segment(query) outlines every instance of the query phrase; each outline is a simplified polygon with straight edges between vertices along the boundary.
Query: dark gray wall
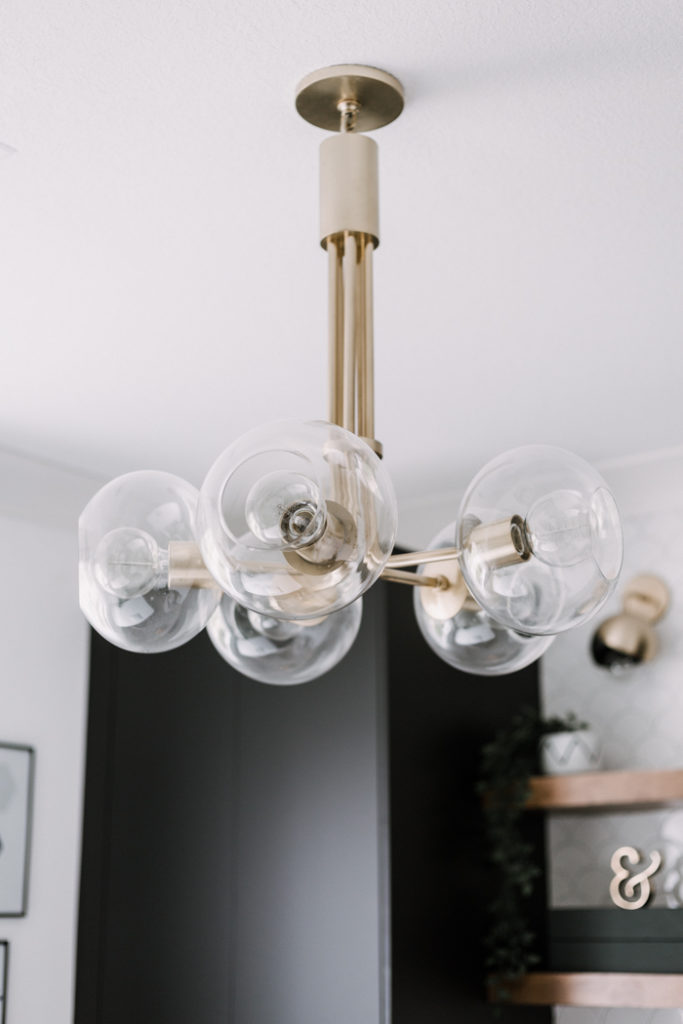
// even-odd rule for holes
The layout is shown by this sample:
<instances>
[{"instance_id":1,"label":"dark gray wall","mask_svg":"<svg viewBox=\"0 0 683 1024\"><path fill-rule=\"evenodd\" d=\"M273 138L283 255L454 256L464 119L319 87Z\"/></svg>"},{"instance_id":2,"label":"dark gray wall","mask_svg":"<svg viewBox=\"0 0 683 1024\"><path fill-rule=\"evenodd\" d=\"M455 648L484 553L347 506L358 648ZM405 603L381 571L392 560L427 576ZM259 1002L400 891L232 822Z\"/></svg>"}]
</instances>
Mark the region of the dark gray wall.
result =
<instances>
[{"instance_id":1,"label":"dark gray wall","mask_svg":"<svg viewBox=\"0 0 683 1024\"><path fill-rule=\"evenodd\" d=\"M456 671L434 655L422 639L413 612L413 596L406 587L388 587L388 729L390 757L392 968L392 1024L489 1024L496 1019L485 999L484 938L489 926L487 910L497 888L497 875L490 861L477 786L482 748L521 706L538 706L538 668L536 664L510 676L478 677ZM552 1017L549 1007L505 1007L500 1018L506 1024L547 1024ZM545 883L541 877L526 912L538 938L539 953L544 951ZM544 828L542 816L528 815L525 838L536 847L539 866L543 866Z\"/></svg>"},{"instance_id":2,"label":"dark gray wall","mask_svg":"<svg viewBox=\"0 0 683 1024\"><path fill-rule=\"evenodd\" d=\"M234 921L235 829L237 778L236 741L238 691L203 636L171 653L154 657L134 655L115 649L93 633L92 646L75 1019L76 1024L166 1024L229 1021L234 1001Z\"/></svg>"},{"instance_id":3,"label":"dark gray wall","mask_svg":"<svg viewBox=\"0 0 683 1024\"><path fill-rule=\"evenodd\" d=\"M386 932L384 925L383 875L386 871L379 822L386 819L383 698L385 678L383 595L374 590L364 601L363 628L351 652L336 670L312 683L295 687L242 686L240 717L240 771L238 825L236 1003L235 1024L378 1024L381 1020L381 944Z\"/></svg>"},{"instance_id":4,"label":"dark gray wall","mask_svg":"<svg viewBox=\"0 0 683 1024\"><path fill-rule=\"evenodd\" d=\"M385 685L383 595L377 590L366 599L361 633L349 655L335 670L317 681L297 687L266 686L240 677L218 656L205 635L164 656L138 656L117 650L93 635L76 1007L76 1024L219 1024L380 1024L382 1012L386 874L386 810L383 699Z\"/></svg>"},{"instance_id":5,"label":"dark gray wall","mask_svg":"<svg viewBox=\"0 0 683 1024\"><path fill-rule=\"evenodd\" d=\"M362 630L350 654L331 674L299 687L269 687L242 678L221 660L204 635L167 656L126 655L93 636L75 1024L389 1024L449 1024L456 1019L489 1024L492 1012L485 1002L481 941L493 885L475 787L481 745L520 705L537 701L537 669L503 679L480 679L455 673L428 650L414 622L410 589L379 584L366 596ZM510 1021L548 1021L545 1008L507 1008ZM391 863L391 929L388 920L389 859Z\"/></svg>"}]
</instances>

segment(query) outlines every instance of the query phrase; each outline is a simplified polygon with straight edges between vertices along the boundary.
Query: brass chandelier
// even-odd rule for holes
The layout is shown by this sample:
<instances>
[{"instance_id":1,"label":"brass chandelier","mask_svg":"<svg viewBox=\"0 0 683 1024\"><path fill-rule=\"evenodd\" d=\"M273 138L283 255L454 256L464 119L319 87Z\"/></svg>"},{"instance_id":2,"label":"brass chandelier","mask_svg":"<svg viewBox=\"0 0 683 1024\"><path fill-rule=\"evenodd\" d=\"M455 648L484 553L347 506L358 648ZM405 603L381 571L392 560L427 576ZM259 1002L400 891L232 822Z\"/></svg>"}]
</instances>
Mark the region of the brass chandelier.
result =
<instances>
[{"instance_id":1,"label":"brass chandelier","mask_svg":"<svg viewBox=\"0 0 683 1024\"><path fill-rule=\"evenodd\" d=\"M492 675L515 671L540 657L557 634L587 621L606 601L620 573L623 545L620 520L612 495L596 470L575 455L558 448L533 446L508 451L485 466L467 488L456 519L435 537L426 551L392 555L397 529L397 504L374 428L372 257L379 243L377 144L363 133L394 121L403 108L403 88L394 76L374 68L346 64L313 72L298 85L296 108L308 122L334 133L320 145L321 243L329 264L329 421L269 423L242 436L218 457L199 491L180 478L159 471L130 472L106 484L90 501L79 519L81 608L92 626L109 641L126 650L151 653L174 649L206 628L219 653L242 674L267 683L290 684L308 681L335 666L350 648L360 627L362 596L378 578L414 586L416 620L429 646L448 663L470 673Z\"/></svg>"}]
</instances>

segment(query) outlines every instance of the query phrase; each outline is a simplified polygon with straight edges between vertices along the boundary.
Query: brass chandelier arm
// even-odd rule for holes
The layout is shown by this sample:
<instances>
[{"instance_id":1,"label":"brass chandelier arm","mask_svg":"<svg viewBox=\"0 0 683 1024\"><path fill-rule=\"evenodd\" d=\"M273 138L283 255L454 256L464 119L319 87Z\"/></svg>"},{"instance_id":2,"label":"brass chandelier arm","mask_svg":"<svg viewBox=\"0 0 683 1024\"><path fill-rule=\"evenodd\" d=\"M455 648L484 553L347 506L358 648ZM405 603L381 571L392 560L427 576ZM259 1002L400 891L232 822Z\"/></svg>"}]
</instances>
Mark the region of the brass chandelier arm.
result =
<instances>
[{"instance_id":1,"label":"brass chandelier arm","mask_svg":"<svg viewBox=\"0 0 683 1024\"><path fill-rule=\"evenodd\" d=\"M456 559L441 560L437 567L441 572L436 576L430 576L420 573L416 573L393 568L385 568L380 577L387 581L401 583L419 587L420 600L427 613L440 620L444 620L455 617L463 608L472 611L479 611L479 606L470 594L460 571Z\"/></svg>"},{"instance_id":2,"label":"brass chandelier arm","mask_svg":"<svg viewBox=\"0 0 683 1024\"><path fill-rule=\"evenodd\" d=\"M167 584L169 589L193 588L206 589L211 589L219 587L204 563L199 546L195 543L182 541L170 541L168 547L168 577Z\"/></svg>"},{"instance_id":3,"label":"brass chandelier arm","mask_svg":"<svg viewBox=\"0 0 683 1024\"><path fill-rule=\"evenodd\" d=\"M431 577L421 574L390 568L385 568L382 572L380 578L387 581L405 584L413 586L432 588L439 590L446 590L450 585L449 580L444 576Z\"/></svg>"},{"instance_id":4,"label":"brass chandelier arm","mask_svg":"<svg viewBox=\"0 0 683 1024\"><path fill-rule=\"evenodd\" d=\"M393 569L399 569L436 562L459 558L462 553L460 549L456 547L421 551L409 552L397 554L390 556L387 562L387 567Z\"/></svg>"},{"instance_id":5,"label":"brass chandelier arm","mask_svg":"<svg viewBox=\"0 0 683 1024\"><path fill-rule=\"evenodd\" d=\"M190 542L170 542L168 554L168 585L169 589L184 588L213 588L218 586L204 564L198 545ZM389 566L381 574L381 579L413 586L447 590L451 584L444 574L434 577L405 571ZM428 556L433 553L425 552Z\"/></svg>"}]
</instances>

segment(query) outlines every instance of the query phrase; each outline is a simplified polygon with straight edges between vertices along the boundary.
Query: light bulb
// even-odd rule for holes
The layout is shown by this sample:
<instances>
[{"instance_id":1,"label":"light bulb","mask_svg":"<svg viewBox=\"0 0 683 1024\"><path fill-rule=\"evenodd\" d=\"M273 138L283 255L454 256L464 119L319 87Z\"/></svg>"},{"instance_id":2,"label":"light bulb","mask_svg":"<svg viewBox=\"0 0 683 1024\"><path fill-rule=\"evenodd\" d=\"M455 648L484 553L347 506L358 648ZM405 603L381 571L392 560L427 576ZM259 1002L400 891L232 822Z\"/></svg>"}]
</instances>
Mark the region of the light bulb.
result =
<instances>
[{"instance_id":1,"label":"light bulb","mask_svg":"<svg viewBox=\"0 0 683 1024\"><path fill-rule=\"evenodd\" d=\"M612 523L619 518L612 496L605 488L600 487L589 497L576 490L556 490L538 500L527 513L525 523L527 537L532 554L547 564L553 566L573 566L592 556L607 579L615 579L620 567L620 531L613 532Z\"/></svg>"},{"instance_id":2,"label":"light bulb","mask_svg":"<svg viewBox=\"0 0 683 1024\"><path fill-rule=\"evenodd\" d=\"M245 503L246 522L253 535L272 549L294 549L311 543L318 539L325 527L326 510L315 481L302 473L286 472L270 472L257 480L248 492Z\"/></svg>"},{"instance_id":3,"label":"light bulb","mask_svg":"<svg viewBox=\"0 0 683 1024\"><path fill-rule=\"evenodd\" d=\"M504 453L485 466L471 483L463 499L457 521L457 545L462 548L460 564L467 586L479 605L496 621L526 635L553 635L587 621L601 607L613 589L620 570L623 552L623 539L618 510L606 484L594 468L574 454L548 446L531 446Z\"/></svg>"},{"instance_id":4,"label":"light bulb","mask_svg":"<svg viewBox=\"0 0 683 1024\"><path fill-rule=\"evenodd\" d=\"M462 605L456 613L448 617L441 617L429 612L429 602L424 600L425 588L415 586L413 596L416 619L422 635L430 647L443 661L462 672L487 676L508 674L520 670L539 658L550 646L555 637L523 635L497 621L470 599L465 598ZM454 547L456 524L452 523L437 534L428 546L429 550ZM426 564L418 569L419 574L432 574L439 571L434 565Z\"/></svg>"},{"instance_id":5,"label":"light bulb","mask_svg":"<svg viewBox=\"0 0 683 1024\"><path fill-rule=\"evenodd\" d=\"M354 434L327 422L291 422L263 425L240 438L218 458L202 485L197 510L197 537L206 567L222 589L243 607L275 618L308 620L337 611L359 598L378 578L394 545L397 517L396 501L389 475L371 448Z\"/></svg>"},{"instance_id":6,"label":"light bulb","mask_svg":"<svg viewBox=\"0 0 683 1024\"><path fill-rule=\"evenodd\" d=\"M312 620L289 621L260 614L238 604L228 595L224 595L219 606L207 625L207 632L216 649L229 664L243 675L261 682L279 685L292 685L306 682L328 672L340 662L353 644L360 626L362 611L361 599L330 615Z\"/></svg>"},{"instance_id":7,"label":"light bulb","mask_svg":"<svg viewBox=\"0 0 683 1024\"><path fill-rule=\"evenodd\" d=\"M150 534L143 530L126 527L121 527L110 531L102 538L96 547L93 562L94 573L98 582L103 589L117 598L131 598L142 595L157 585L162 568L162 560L158 544Z\"/></svg>"},{"instance_id":8,"label":"light bulb","mask_svg":"<svg viewBox=\"0 0 683 1024\"><path fill-rule=\"evenodd\" d=\"M198 493L190 484L179 478L163 472L134 472L117 478L98 491L85 508L79 520L79 584L81 609L94 629L113 644L130 651L153 653L172 649L186 642L203 629L221 597L217 588L168 587L168 545L175 541L194 542L194 515Z\"/></svg>"},{"instance_id":9,"label":"light bulb","mask_svg":"<svg viewBox=\"0 0 683 1024\"><path fill-rule=\"evenodd\" d=\"M528 540L532 553L548 565L569 566L576 564L589 553L591 544L591 534L589 512L579 492L567 490L561 490L539 499L528 513L525 523Z\"/></svg>"}]
</instances>

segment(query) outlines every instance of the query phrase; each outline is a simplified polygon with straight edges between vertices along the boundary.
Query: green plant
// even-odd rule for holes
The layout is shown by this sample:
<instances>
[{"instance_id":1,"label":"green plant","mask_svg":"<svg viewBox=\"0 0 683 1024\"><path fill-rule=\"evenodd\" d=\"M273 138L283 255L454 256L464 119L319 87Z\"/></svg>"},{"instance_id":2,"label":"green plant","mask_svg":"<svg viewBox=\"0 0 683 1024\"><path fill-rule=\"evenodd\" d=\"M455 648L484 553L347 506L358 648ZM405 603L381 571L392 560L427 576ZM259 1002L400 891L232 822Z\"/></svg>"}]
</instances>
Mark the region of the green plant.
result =
<instances>
[{"instance_id":1,"label":"green plant","mask_svg":"<svg viewBox=\"0 0 683 1024\"><path fill-rule=\"evenodd\" d=\"M535 858L533 846L523 836L520 819L529 793L529 778L538 771L538 752L540 740L549 733L577 730L588 726L571 713L563 717L541 718L534 708L524 708L482 750L481 772L478 788L482 797L490 859L497 869L499 881L497 892L489 907L490 927L485 941L487 954L486 967L492 981L494 999L503 1000L510 994L506 984L521 978L539 959L535 946L536 938L528 919L528 903L541 870Z\"/></svg>"}]
</instances>

